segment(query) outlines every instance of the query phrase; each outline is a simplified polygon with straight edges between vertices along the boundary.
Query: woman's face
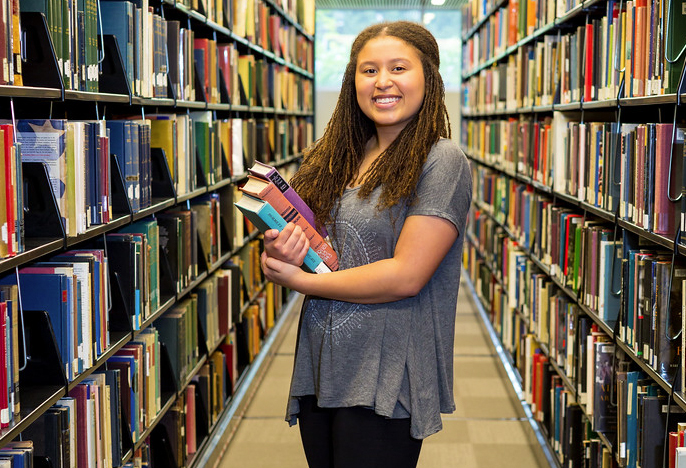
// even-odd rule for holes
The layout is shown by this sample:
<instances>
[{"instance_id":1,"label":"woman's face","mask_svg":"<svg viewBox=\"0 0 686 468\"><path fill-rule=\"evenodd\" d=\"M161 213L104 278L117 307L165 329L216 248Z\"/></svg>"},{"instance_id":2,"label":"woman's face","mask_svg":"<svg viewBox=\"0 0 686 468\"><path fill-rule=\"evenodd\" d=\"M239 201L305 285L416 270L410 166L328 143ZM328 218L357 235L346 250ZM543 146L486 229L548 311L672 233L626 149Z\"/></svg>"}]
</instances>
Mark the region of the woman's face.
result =
<instances>
[{"instance_id":1,"label":"woman's face","mask_svg":"<svg viewBox=\"0 0 686 468\"><path fill-rule=\"evenodd\" d=\"M422 63L417 50L405 42L393 36L380 36L368 41L358 53L355 82L358 104L365 115L375 123L377 130L390 130L399 133L418 112L423 102L425 91L425 80Z\"/></svg>"}]
</instances>

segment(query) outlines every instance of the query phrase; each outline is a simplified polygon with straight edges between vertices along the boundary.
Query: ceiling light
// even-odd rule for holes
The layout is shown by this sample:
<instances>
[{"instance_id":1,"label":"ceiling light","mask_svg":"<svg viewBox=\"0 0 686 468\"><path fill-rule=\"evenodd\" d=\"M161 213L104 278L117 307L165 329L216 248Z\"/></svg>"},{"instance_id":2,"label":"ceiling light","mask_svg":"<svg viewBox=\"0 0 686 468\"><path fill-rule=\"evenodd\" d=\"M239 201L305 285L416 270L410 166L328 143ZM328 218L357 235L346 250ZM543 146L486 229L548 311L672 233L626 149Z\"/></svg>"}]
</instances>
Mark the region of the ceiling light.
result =
<instances>
[{"instance_id":1,"label":"ceiling light","mask_svg":"<svg viewBox=\"0 0 686 468\"><path fill-rule=\"evenodd\" d=\"M436 6L440 6L444 4L445 2L445 0L431 0L431 4Z\"/></svg>"}]
</instances>

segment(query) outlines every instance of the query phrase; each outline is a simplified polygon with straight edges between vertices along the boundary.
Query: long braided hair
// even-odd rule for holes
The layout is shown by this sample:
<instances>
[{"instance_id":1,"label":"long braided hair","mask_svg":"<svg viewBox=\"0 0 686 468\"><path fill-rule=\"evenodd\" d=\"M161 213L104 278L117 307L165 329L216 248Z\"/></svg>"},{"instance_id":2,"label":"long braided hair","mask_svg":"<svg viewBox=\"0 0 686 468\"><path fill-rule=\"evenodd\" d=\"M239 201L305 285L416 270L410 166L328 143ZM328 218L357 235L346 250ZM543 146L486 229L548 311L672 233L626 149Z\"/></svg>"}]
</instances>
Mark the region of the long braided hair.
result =
<instances>
[{"instance_id":1,"label":"long braided hair","mask_svg":"<svg viewBox=\"0 0 686 468\"><path fill-rule=\"evenodd\" d=\"M381 186L382 190L377 206L378 210L386 209L401 203L411 203L427 156L432 147L442 137L451 137L449 120L444 101L444 84L439 72L439 48L433 35L420 24L406 21L397 21L373 25L362 31L354 41L343 79L341 91L336 107L322 137L305 151L302 165L290 182L293 187L312 209L319 225L333 222L337 211L337 204L345 190L355 179L365 153L365 145L376 133L374 122L363 113L358 104L355 83L355 77L359 52L369 40L382 36L394 36L416 49L422 63L425 82L424 101L419 111L387 149L376 158L365 175L359 193L359 197L368 198L374 189Z\"/></svg>"}]
</instances>

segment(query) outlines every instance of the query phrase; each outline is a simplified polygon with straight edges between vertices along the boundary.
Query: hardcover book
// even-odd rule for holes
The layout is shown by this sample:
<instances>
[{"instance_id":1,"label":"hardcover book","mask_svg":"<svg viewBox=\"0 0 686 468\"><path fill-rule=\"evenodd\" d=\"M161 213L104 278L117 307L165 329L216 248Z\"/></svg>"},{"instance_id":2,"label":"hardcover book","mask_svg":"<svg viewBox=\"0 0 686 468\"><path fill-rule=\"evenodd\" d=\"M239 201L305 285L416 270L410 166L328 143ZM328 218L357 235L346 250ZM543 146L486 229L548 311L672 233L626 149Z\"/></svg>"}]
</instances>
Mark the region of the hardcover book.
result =
<instances>
[{"instance_id":1,"label":"hardcover book","mask_svg":"<svg viewBox=\"0 0 686 468\"><path fill-rule=\"evenodd\" d=\"M268 203L260 199L244 194L235 204L238 209L263 233L268 230L273 229L283 230L287 223L281 215ZM331 272L331 270L317 254L314 250L310 247L302 266L307 270L314 273L322 273Z\"/></svg>"}]
</instances>

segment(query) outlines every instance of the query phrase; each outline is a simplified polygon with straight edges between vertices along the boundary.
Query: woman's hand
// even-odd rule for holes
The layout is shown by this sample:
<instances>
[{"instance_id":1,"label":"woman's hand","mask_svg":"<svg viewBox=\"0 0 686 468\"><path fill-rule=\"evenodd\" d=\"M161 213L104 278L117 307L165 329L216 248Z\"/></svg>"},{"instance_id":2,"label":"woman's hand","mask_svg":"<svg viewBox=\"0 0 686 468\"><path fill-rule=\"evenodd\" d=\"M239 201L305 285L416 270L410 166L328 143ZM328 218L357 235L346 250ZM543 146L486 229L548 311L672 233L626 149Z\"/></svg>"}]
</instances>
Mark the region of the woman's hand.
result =
<instances>
[{"instance_id":1,"label":"woman's hand","mask_svg":"<svg viewBox=\"0 0 686 468\"><path fill-rule=\"evenodd\" d=\"M290 289L299 290L300 279L302 279L301 275L309 275L298 266L285 262L273 257L269 257L266 252L262 252L261 257L261 266L267 280L286 287Z\"/></svg>"},{"instance_id":2,"label":"woman's hand","mask_svg":"<svg viewBox=\"0 0 686 468\"><path fill-rule=\"evenodd\" d=\"M292 223L288 223L284 229L280 232L275 229L269 230L264 233L264 248L267 256L295 266L301 266L309 249L309 242L306 236L300 227Z\"/></svg>"}]
</instances>

